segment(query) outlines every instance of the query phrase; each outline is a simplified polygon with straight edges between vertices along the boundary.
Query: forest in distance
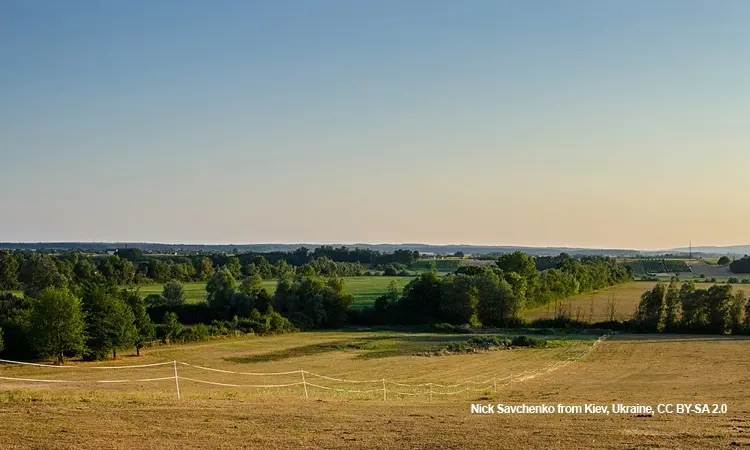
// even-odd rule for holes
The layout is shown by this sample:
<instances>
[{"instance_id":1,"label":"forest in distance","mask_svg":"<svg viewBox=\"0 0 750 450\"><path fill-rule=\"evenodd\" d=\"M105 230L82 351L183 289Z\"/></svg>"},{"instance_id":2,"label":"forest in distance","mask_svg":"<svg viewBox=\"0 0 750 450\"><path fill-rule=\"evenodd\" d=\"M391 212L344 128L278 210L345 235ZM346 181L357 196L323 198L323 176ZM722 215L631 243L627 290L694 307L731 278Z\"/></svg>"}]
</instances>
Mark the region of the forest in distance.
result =
<instances>
[{"instance_id":1,"label":"forest in distance","mask_svg":"<svg viewBox=\"0 0 750 450\"><path fill-rule=\"evenodd\" d=\"M0 305L0 322L8 354L26 358L80 354L89 359L100 359L123 348L139 348L156 339L166 342L198 340L241 332L260 334L343 327L349 325L465 325L476 327L506 327L522 325L522 311L573 295L633 280L632 270L610 258L598 257L573 258L566 254L542 261L548 266L552 260L556 266L539 271L536 259L519 251L501 256L490 266L465 266L441 275L432 270L420 272L401 290L392 285L366 309L352 310L352 296L346 290L345 277L379 270L405 272L419 259L418 253L398 250L389 254L365 253L371 263L365 265L356 259L363 255L334 253L330 256L351 261L333 261L322 248L310 252L304 249L279 255L242 254L236 255L219 254L159 257L145 255L134 249L117 250L117 254L92 256L78 253L0 252L0 287L5 290L20 290L22 295L5 292ZM185 304L181 281L198 280L206 281L206 303ZM137 290L137 282L164 282L163 293L142 297ZM262 285L264 277L277 279L273 296Z\"/></svg>"}]
</instances>

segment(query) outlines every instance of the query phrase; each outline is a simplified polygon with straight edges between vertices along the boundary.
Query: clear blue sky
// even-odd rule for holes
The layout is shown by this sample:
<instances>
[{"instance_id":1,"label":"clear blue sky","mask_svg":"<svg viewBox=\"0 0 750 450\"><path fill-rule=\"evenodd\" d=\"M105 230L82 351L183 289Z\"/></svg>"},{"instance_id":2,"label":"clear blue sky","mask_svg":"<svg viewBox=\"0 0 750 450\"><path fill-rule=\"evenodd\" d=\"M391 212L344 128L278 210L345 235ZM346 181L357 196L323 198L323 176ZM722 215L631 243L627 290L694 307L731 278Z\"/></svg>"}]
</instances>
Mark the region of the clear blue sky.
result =
<instances>
[{"instance_id":1,"label":"clear blue sky","mask_svg":"<svg viewBox=\"0 0 750 450\"><path fill-rule=\"evenodd\" d=\"M750 1L393 1L62 1L4 0L0 10L0 241L143 241L223 243L286 242L409 242L666 248L671 246L747 243L750 218Z\"/></svg>"}]
</instances>

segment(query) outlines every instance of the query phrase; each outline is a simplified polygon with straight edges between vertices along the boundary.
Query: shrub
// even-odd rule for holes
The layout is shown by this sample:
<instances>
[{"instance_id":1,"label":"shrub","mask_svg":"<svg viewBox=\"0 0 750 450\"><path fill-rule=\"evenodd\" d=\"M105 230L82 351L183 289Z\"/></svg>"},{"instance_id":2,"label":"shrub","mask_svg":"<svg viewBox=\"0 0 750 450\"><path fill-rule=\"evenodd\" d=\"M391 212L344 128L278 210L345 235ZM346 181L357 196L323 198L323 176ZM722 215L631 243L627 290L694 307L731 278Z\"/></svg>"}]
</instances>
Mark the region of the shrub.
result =
<instances>
[{"instance_id":1,"label":"shrub","mask_svg":"<svg viewBox=\"0 0 750 450\"><path fill-rule=\"evenodd\" d=\"M511 346L518 347L544 348L548 346L548 342L547 340L528 337L524 335L515 337L511 341Z\"/></svg>"},{"instance_id":2,"label":"shrub","mask_svg":"<svg viewBox=\"0 0 750 450\"><path fill-rule=\"evenodd\" d=\"M465 326L458 326L446 323L438 323L433 326L434 331L439 333L460 334L467 334L472 333L471 327L467 325Z\"/></svg>"}]
</instances>

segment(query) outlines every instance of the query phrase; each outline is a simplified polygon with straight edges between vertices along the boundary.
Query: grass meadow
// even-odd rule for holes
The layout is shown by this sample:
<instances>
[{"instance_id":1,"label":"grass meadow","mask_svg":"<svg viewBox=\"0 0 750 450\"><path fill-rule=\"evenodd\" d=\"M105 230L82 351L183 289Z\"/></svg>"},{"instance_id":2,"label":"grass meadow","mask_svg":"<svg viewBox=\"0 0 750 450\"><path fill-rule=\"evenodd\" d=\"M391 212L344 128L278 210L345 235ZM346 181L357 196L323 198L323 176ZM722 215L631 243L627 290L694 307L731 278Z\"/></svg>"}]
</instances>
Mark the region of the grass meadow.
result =
<instances>
[{"instance_id":1,"label":"grass meadow","mask_svg":"<svg viewBox=\"0 0 750 450\"><path fill-rule=\"evenodd\" d=\"M357 277L344 277L347 292L353 295L354 299L353 308L361 308L372 305L377 297L385 293L392 280L401 289L415 277L390 276L357 276ZM186 303L200 303L206 301L205 282L183 283L186 296ZM158 294L162 292L163 284L147 284L138 286L140 293L144 296L151 294ZM264 280L263 285L271 295L274 293L277 284L276 280Z\"/></svg>"},{"instance_id":2,"label":"grass meadow","mask_svg":"<svg viewBox=\"0 0 750 450\"><path fill-rule=\"evenodd\" d=\"M552 372L497 388L451 395L434 395L404 396L390 394L384 400L378 379L407 383L460 383L542 367L565 358L572 350L589 348L591 337L559 337L562 345L544 349L522 349L433 357L412 354L468 336L371 332L315 332L256 338L230 339L146 349L140 359L127 354L117 362L75 363L69 369L0 366L0 376L77 380L79 385L0 380L0 412L3 418L0 448L82 449L117 448L171 449L192 448L421 448L548 448L551 441L556 449L670 448L711 449L750 445L750 388L745 375L750 369L750 340L738 337L620 334L606 340L580 360ZM610 404L615 402L655 406L660 403L727 403L727 414L655 415L624 414L620 415L478 415L470 414L470 404ZM102 380L173 377L172 364L141 369L97 370L92 366L152 363L175 360L188 362L199 366L237 372L281 372L302 369L333 378L373 382L369 383L344 383L307 375L308 399L299 385L275 389L249 388L247 384L299 383L300 374L265 377L208 371L195 367L179 365L181 399L177 400L174 379L150 382L93 383ZM375 390L370 394L336 393L333 389ZM198 381L208 381L232 386L207 385Z\"/></svg>"}]
</instances>

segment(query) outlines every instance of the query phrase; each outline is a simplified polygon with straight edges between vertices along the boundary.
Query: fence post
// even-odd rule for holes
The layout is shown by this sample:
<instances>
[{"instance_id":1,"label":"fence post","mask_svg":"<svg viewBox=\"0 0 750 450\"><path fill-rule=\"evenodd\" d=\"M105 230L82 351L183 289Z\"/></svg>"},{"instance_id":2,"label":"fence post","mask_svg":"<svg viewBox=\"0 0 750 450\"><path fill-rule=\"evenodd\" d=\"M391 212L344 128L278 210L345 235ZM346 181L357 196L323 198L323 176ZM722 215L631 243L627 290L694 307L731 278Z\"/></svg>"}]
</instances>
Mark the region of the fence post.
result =
<instances>
[{"instance_id":1,"label":"fence post","mask_svg":"<svg viewBox=\"0 0 750 450\"><path fill-rule=\"evenodd\" d=\"M386 401L387 399L387 395L386 384L385 379L382 379L383 389L383 400Z\"/></svg>"},{"instance_id":2,"label":"fence post","mask_svg":"<svg viewBox=\"0 0 750 450\"><path fill-rule=\"evenodd\" d=\"M429 399L431 403L432 401L432 394L433 392L432 387L432 383L428 383L429 389Z\"/></svg>"},{"instance_id":3,"label":"fence post","mask_svg":"<svg viewBox=\"0 0 750 450\"><path fill-rule=\"evenodd\" d=\"M179 384L179 379L176 360L173 360L174 374L177 396L178 400L182 399L181 398Z\"/></svg>"},{"instance_id":4,"label":"fence post","mask_svg":"<svg viewBox=\"0 0 750 450\"><path fill-rule=\"evenodd\" d=\"M493 377L493 392L497 393L497 388L496 377Z\"/></svg>"},{"instance_id":5,"label":"fence post","mask_svg":"<svg viewBox=\"0 0 750 450\"><path fill-rule=\"evenodd\" d=\"M300 370L300 372L302 376L303 387L304 387L305 398L309 398L308 396L308 392L305 378L304 371L305 370Z\"/></svg>"}]
</instances>

